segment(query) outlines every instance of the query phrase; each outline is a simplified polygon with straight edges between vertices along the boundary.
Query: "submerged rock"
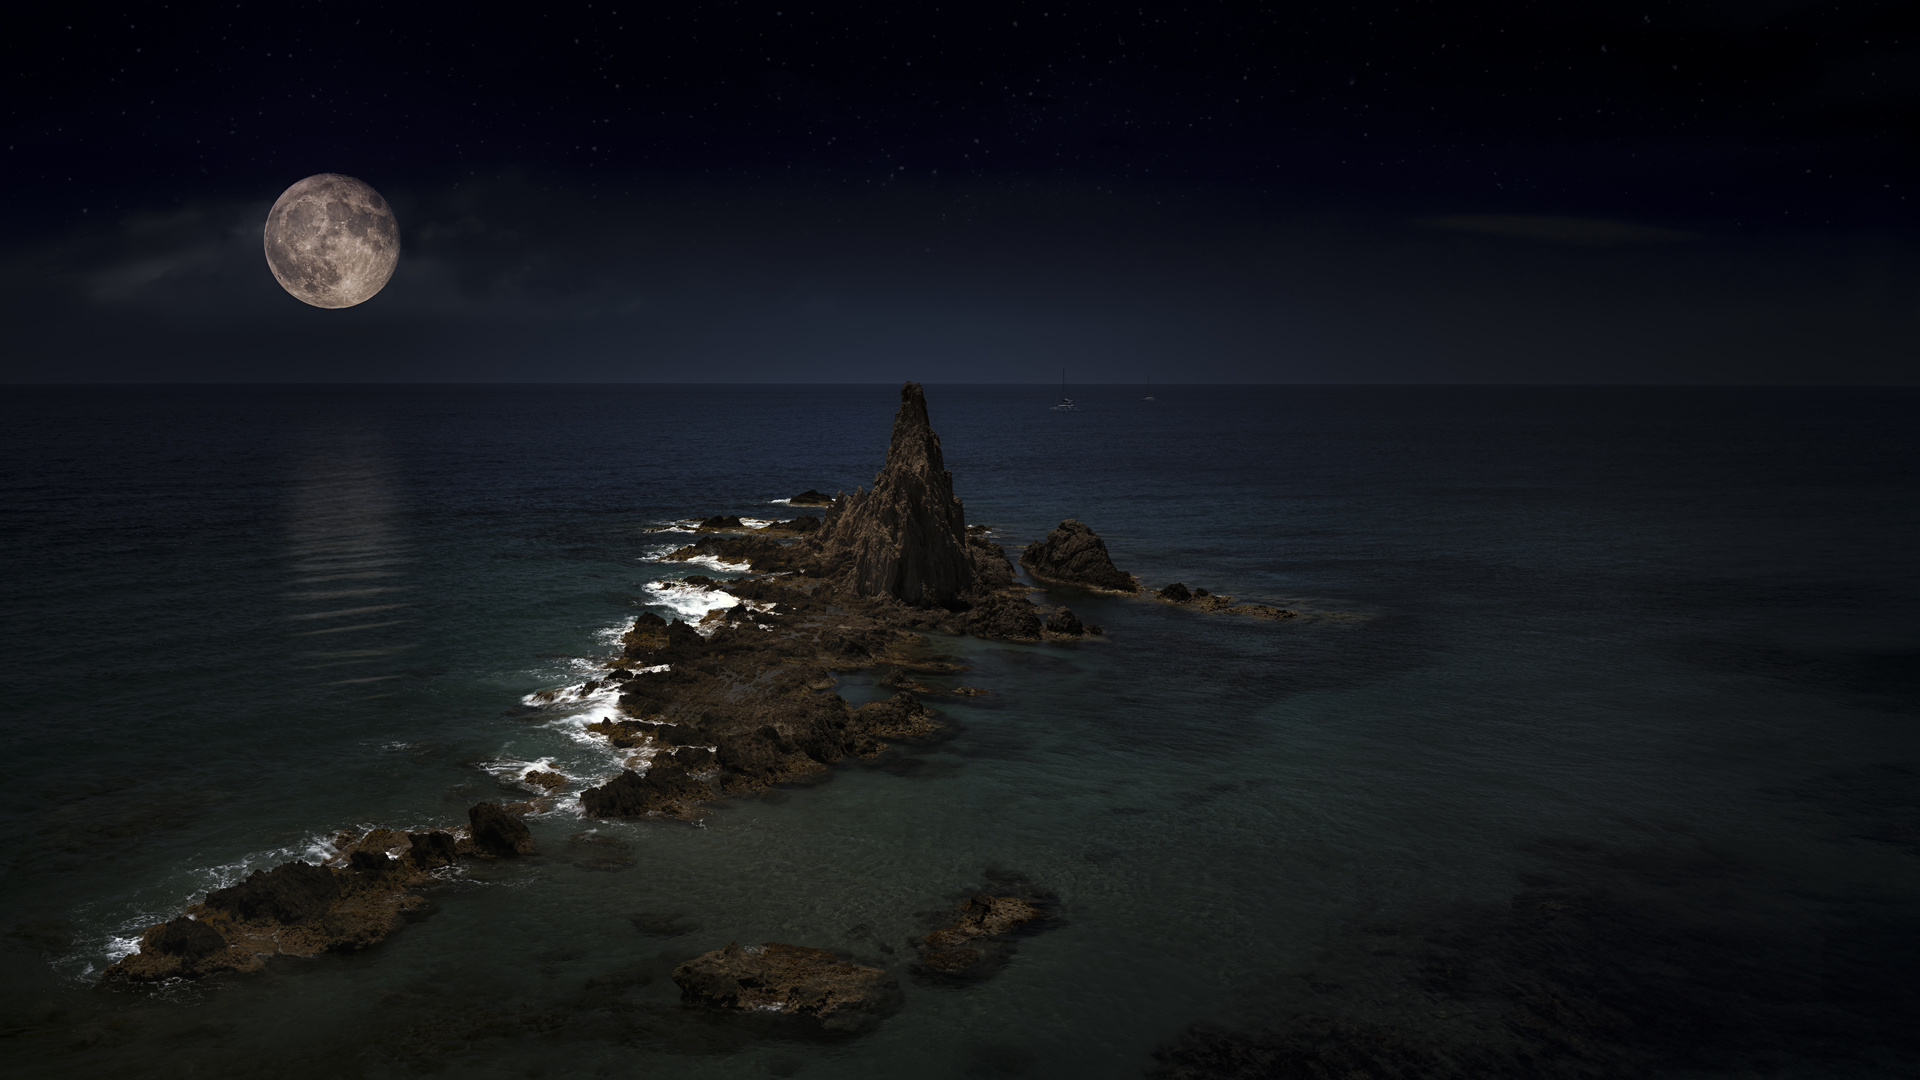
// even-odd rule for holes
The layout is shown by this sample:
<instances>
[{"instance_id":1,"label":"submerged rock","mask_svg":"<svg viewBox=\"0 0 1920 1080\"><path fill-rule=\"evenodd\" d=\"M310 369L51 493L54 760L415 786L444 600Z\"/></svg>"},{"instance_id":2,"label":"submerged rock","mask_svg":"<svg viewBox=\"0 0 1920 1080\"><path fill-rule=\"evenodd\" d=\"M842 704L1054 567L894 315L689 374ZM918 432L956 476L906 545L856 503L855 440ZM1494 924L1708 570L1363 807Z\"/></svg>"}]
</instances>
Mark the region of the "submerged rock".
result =
<instances>
[{"instance_id":1,"label":"submerged rock","mask_svg":"<svg viewBox=\"0 0 1920 1080\"><path fill-rule=\"evenodd\" d=\"M855 594L868 597L889 596L916 607L957 607L976 586L973 558L969 555L963 506L953 493L952 473L945 468L939 439L930 425L924 393L917 382L902 386L900 407L895 417L886 462L869 491L858 490L833 503L818 533L818 548Z\"/></svg>"},{"instance_id":2,"label":"submerged rock","mask_svg":"<svg viewBox=\"0 0 1920 1080\"><path fill-rule=\"evenodd\" d=\"M1154 595L1162 601L1208 612L1222 612L1265 620L1284 620L1298 617L1299 612L1256 603L1240 603L1231 595L1215 594L1204 588L1189 589L1179 581L1163 587Z\"/></svg>"},{"instance_id":3,"label":"submerged rock","mask_svg":"<svg viewBox=\"0 0 1920 1080\"><path fill-rule=\"evenodd\" d=\"M679 965L671 976L681 988L684 1001L733 1010L764 1010L811 1018L827 1031L854 1032L871 1029L902 1002L897 980L881 969L844 961L827 950L772 942L756 947L743 947L736 942Z\"/></svg>"},{"instance_id":4,"label":"submerged rock","mask_svg":"<svg viewBox=\"0 0 1920 1080\"><path fill-rule=\"evenodd\" d=\"M995 895L980 891L961 905L953 922L913 941L921 956L914 969L918 974L963 979L982 979L1002 969L1013 954L1012 936L1017 932L1042 929L1053 921L1043 904L1051 901L1051 895L1028 888L1029 896Z\"/></svg>"},{"instance_id":5,"label":"submerged rock","mask_svg":"<svg viewBox=\"0 0 1920 1080\"><path fill-rule=\"evenodd\" d=\"M631 853L631 845L620 839L593 831L570 834L565 843L563 858L581 869L599 871L614 871L626 869L638 863Z\"/></svg>"},{"instance_id":6,"label":"submerged rock","mask_svg":"<svg viewBox=\"0 0 1920 1080\"><path fill-rule=\"evenodd\" d=\"M1088 588L1130 593L1138 592L1138 584L1132 577L1114 566L1103 541L1087 526L1073 519L1065 520L1043 540L1029 545L1022 553L1020 561L1035 577L1043 580Z\"/></svg>"}]
</instances>

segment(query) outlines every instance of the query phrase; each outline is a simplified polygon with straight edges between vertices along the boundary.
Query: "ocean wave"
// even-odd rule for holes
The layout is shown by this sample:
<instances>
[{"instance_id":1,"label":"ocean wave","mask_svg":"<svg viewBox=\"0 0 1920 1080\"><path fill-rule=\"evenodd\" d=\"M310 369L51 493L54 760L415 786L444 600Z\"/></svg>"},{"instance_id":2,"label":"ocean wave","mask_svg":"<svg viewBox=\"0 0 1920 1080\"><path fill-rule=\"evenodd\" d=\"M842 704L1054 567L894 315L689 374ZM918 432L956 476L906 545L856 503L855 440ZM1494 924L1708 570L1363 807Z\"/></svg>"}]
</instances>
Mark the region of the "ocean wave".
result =
<instances>
[{"instance_id":1,"label":"ocean wave","mask_svg":"<svg viewBox=\"0 0 1920 1080\"><path fill-rule=\"evenodd\" d=\"M702 554L690 557L683 560L674 560L685 565L697 566L722 572L741 572L749 569L751 564L747 561L730 561L721 559L715 556Z\"/></svg>"},{"instance_id":2,"label":"ocean wave","mask_svg":"<svg viewBox=\"0 0 1920 1080\"><path fill-rule=\"evenodd\" d=\"M720 590L678 581L661 580L648 583L647 589L655 598L652 605L668 608L675 616L695 625L712 610L737 606L741 600Z\"/></svg>"}]
</instances>

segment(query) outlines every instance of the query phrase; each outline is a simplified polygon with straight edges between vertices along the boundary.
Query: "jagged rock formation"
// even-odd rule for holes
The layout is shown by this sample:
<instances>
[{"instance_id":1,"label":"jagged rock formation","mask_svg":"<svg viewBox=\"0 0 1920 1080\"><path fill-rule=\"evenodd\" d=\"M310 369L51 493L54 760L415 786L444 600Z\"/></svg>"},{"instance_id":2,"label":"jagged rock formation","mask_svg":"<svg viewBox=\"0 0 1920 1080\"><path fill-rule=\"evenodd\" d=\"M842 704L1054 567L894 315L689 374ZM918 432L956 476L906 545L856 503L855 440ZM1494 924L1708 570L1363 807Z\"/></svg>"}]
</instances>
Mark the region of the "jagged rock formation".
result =
<instances>
[{"instance_id":1,"label":"jagged rock formation","mask_svg":"<svg viewBox=\"0 0 1920 1080\"><path fill-rule=\"evenodd\" d=\"M842 960L827 950L772 942L744 948L735 942L681 964L671 975L685 1001L735 1010L763 1010L811 1018L827 1031L848 1032L870 1029L902 1003L897 981L880 969Z\"/></svg>"},{"instance_id":2,"label":"jagged rock formation","mask_svg":"<svg viewBox=\"0 0 1920 1080\"><path fill-rule=\"evenodd\" d=\"M890 596L916 607L962 608L965 597L978 589L961 502L953 494L952 474L945 468L939 439L931 427L921 385L908 381L901 390L901 404L894 421L886 462L869 491L858 490L837 500L827 512L817 539L818 551L843 574L848 587L862 597Z\"/></svg>"},{"instance_id":3,"label":"jagged rock formation","mask_svg":"<svg viewBox=\"0 0 1920 1080\"><path fill-rule=\"evenodd\" d=\"M1042 541L1027 546L1019 560L1037 579L1087 588L1129 593L1138 592L1139 584L1133 577L1114 566L1103 542L1089 527L1072 518L1063 522Z\"/></svg>"}]
</instances>

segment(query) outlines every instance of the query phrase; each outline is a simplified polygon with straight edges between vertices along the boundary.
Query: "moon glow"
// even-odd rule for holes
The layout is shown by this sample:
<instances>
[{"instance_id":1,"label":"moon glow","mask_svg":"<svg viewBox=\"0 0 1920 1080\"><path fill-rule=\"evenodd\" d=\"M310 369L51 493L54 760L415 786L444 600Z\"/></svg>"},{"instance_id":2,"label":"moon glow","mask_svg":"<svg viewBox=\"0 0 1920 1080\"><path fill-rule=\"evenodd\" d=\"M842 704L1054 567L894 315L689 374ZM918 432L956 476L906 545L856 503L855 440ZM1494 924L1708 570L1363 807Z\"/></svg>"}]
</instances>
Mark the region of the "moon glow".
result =
<instances>
[{"instance_id":1,"label":"moon glow","mask_svg":"<svg viewBox=\"0 0 1920 1080\"><path fill-rule=\"evenodd\" d=\"M281 195L270 210L264 230L265 257L274 276L290 294L308 304L323 308L345 308L360 304L375 295L389 280L397 263L400 246L396 220L388 204L373 188L355 177L323 172L296 182Z\"/></svg>"}]
</instances>

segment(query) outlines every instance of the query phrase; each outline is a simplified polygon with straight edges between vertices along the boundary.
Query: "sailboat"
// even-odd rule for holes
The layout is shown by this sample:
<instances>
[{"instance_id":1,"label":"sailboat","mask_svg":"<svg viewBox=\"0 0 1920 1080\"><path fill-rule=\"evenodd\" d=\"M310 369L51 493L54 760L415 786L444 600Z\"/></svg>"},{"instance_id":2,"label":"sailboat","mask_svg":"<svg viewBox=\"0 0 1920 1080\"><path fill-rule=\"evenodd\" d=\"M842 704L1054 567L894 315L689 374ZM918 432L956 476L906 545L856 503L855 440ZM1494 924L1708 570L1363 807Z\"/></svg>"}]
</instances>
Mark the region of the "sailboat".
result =
<instances>
[{"instance_id":1,"label":"sailboat","mask_svg":"<svg viewBox=\"0 0 1920 1080\"><path fill-rule=\"evenodd\" d=\"M1065 371L1063 366L1061 385L1062 389L1060 402L1052 407L1052 411L1077 411L1077 407L1071 398L1067 397L1065 393L1066 386Z\"/></svg>"}]
</instances>

